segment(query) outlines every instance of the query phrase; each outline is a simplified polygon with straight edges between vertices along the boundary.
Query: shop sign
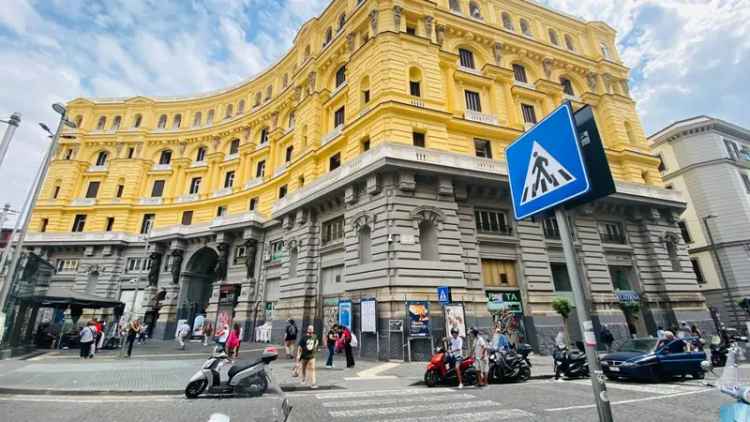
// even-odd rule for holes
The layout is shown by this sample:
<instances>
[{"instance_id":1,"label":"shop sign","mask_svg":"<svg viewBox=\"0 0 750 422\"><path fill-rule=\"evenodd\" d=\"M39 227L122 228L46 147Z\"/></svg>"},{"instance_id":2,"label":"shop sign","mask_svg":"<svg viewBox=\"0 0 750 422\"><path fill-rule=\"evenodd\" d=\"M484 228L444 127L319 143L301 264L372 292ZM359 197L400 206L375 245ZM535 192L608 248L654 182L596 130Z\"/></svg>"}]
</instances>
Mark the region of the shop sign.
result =
<instances>
[{"instance_id":1,"label":"shop sign","mask_svg":"<svg viewBox=\"0 0 750 422\"><path fill-rule=\"evenodd\" d=\"M491 311L500 311L509 310L515 314L523 314L523 309L522 298L519 290L514 290L512 291L487 291L486 293L488 300L487 308Z\"/></svg>"},{"instance_id":2,"label":"shop sign","mask_svg":"<svg viewBox=\"0 0 750 422\"><path fill-rule=\"evenodd\" d=\"M406 306L407 310L408 332L408 337L429 337L430 333L430 324L429 301L407 301Z\"/></svg>"},{"instance_id":3,"label":"shop sign","mask_svg":"<svg viewBox=\"0 0 750 422\"><path fill-rule=\"evenodd\" d=\"M446 334L450 334L451 330L457 329L461 337L466 337L466 328L464 310L463 303L446 305L444 307L446 326Z\"/></svg>"},{"instance_id":4,"label":"shop sign","mask_svg":"<svg viewBox=\"0 0 750 422\"><path fill-rule=\"evenodd\" d=\"M236 305L238 299L240 295L241 285L237 284L221 285L220 288L219 305Z\"/></svg>"},{"instance_id":5,"label":"shop sign","mask_svg":"<svg viewBox=\"0 0 750 422\"><path fill-rule=\"evenodd\" d=\"M628 290L616 290L615 294L617 298L620 303L627 303L638 302L640 301L640 297L638 293L634 291Z\"/></svg>"}]
</instances>

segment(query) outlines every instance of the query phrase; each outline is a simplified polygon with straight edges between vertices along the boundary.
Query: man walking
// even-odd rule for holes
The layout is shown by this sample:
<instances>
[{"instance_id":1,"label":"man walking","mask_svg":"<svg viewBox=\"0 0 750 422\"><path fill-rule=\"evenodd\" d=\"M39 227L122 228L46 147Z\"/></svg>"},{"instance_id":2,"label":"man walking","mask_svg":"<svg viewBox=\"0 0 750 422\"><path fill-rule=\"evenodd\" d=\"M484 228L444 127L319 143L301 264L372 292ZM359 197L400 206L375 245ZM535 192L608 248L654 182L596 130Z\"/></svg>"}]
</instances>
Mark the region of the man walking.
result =
<instances>
[{"instance_id":1,"label":"man walking","mask_svg":"<svg viewBox=\"0 0 750 422\"><path fill-rule=\"evenodd\" d=\"M130 358L132 353L133 345L135 341L137 336L141 329L140 320L136 319L128 324L127 329L127 345L128 343L127 357Z\"/></svg>"},{"instance_id":2,"label":"man walking","mask_svg":"<svg viewBox=\"0 0 750 422\"><path fill-rule=\"evenodd\" d=\"M190 326L188 325L186 321L183 321L181 325L178 328L176 334L176 339L178 343L181 350L185 350L185 342L189 337L191 330Z\"/></svg>"},{"instance_id":3,"label":"man walking","mask_svg":"<svg viewBox=\"0 0 750 422\"><path fill-rule=\"evenodd\" d=\"M489 361L489 351L487 342L476 327L472 327L470 330L470 334L474 337L474 357L480 373L478 385L480 387L486 386L488 383Z\"/></svg>"},{"instance_id":4,"label":"man walking","mask_svg":"<svg viewBox=\"0 0 750 422\"><path fill-rule=\"evenodd\" d=\"M293 319L289 319L285 334L285 348L286 354L288 359L292 359L294 355L294 349L297 338L298 330Z\"/></svg>"},{"instance_id":5,"label":"man walking","mask_svg":"<svg viewBox=\"0 0 750 422\"><path fill-rule=\"evenodd\" d=\"M315 355L318 345L318 341L315 335L314 328L311 324L307 328L306 334L302 336L298 345L298 355L297 359L299 363L302 373L302 383L309 385L311 389L317 389L315 370Z\"/></svg>"},{"instance_id":6,"label":"man walking","mask_svg":"<svg viewBox=\"0 0 750 422\"><path fill-rule=\"evenodd\" d=\"M611 351L612 344L614 341L614 337L610 330L609 330L607 325L603 325L601 330L600 333L600 338L605 347L607 352Z\"/></svg>"},{"instance_id":7,"label":"man walking","mask_svg":"<svg viewBox=\"0 0 750 422\"><path fill-rule=\"evenodd\" d=\"M79 340L80 346L80 358L85 359L93 357L92 351L92 346L94 342L95 336L95 329L92 322L90 322L82 328L79 334L81 339Z\"/></svg>"}]
</instances>

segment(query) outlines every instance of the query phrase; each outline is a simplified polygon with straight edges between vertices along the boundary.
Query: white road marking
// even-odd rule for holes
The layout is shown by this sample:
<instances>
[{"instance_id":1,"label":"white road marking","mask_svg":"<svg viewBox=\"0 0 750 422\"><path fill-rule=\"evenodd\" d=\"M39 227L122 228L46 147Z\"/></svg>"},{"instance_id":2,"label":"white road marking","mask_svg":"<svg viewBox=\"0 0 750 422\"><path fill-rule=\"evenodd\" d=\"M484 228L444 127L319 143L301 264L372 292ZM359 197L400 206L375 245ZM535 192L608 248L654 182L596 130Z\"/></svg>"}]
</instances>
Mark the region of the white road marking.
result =
<instances>
[{"instance_id":1,"label":"white road marking","mask_svg":"<svg viewBox=\"0 0 750 422\"><path fill-rule=\"evenodd\" d=\"M399 363L387 362L380 365L361 371L357 372L357 377L365 378L377 376L386 371L395 368L399 366Z\"/></svg>"},{"instance_id":2,"label":"white road marking","mask_svg":"<svg viewBox=\"0 0 750 422\"><path fill-rule=\"evenodd\" d=\"M610 382L605 383L608 389L614 389L628 391L664 395L676 394L686 392L694 391L701 388L700 386L665 384L629 384L618 382ZM590 386L590 380L574 380L572 381L566 381L566 383L574 383L580 385L585 385Z\"/></svg>"},{"instance_id":3,"label":"white road marking","mask_svg":"<svg viewBox=\"0 0 750 422\"><path fill-rule=\"evenodd\" d=\"M363 409L347 410L333 411L329 412L330 416L335 418L342 417L357 417L375 415L390 415L402 413L411 413L441 411L449 411L467 409L472 409L480 407L489 407L500 406L499 403L489 400L483 400L481 401L446 403L442 404L419 405L392 407L386 407Z\"/></svg>"},{"instance_id":4,"label":"white road marking","mask_svg":"<svg viewBox=\"0 0 750 422\"><path fill-rule=\"evenodd\" d=\"M218 413L213 413L215 414L211 414L208 420L208 422L230 422L230 417L226 415Z\"/></svg>"},{"instance_id":5,"label":"white road marking","mask_svg":"<svg viewBox=\"0 0 750 422\"><path fill-rule=\"evenodd\" d=\"M467 394L455 394L447 395L418 396L406 397L399 397L391 399L378 399L343 401L324 402L322 407L331 408L360 407L373 405L375 406L392 404L409 403L420 403L450 400L457 400L462 399L466 400L473 399L477 397Z\"/></svg>"},{"instance_id":6,"label":"white road marking","mask_svg":"<svg viewBox=\"0 0 750 422\"><path fill-rule=\"evenodd\" d=\"M376 422L477 422L492 421L516 418L529 418L534 416L534 414L518 409L507 409L498 411L466 413L436 416L416 417L412 417L397 419L388 419Z\"/></svg>"},{"instance_id":7,"label":"white road marking","mask_svg":"<svg viewBox=\"0 0 750 422\"><path fill-rule=\"evenodd\" d=\"M106 402L142 402L146 400L150 402L163 402L187 400L182 396L93 396L81 396L82 398L71 396L48 396L26 395L14 395L10 396L0 396L0 401L13 401L36 402L55 402L78 403L85 403L98 404Z\"/></svg>"},{"instance_id":8,"label":"white road marking","mask_svg":"<svg viewBox=\"0 0 750 422\"><path fill-rule=\"evenodd\" d=\"M360 377L362 376L354 377L345 377L344 379L345 381L349 381L380 380L396 379L399 377L395 376L389 375L382 376L374 375L375 376Z\"/></svg>"},{"instance_id":9,"label":"white road marking","mask_svg":"<svg viewBox=\"0 0 750 422\"><path fill-rule=\"evenodd\" d=\"M692 391L666 395L655 396L637 399L633 399L613 402L610 402L611 405L619 405L666 399L683 396L698 394L713 391L713 389L701 389L703 390ZM554 412L595 408L595 403L590 405L583 405L558 408L544 409L549 412Z\"/></svg>"},{"instance_id":10,"label":"white road marking","mask_svg":"<svg viewBox=\"0 0 750 422\"><path fill-rule=\"evenodd\" d=\"M383 390L361 391L336 392L315 394L315 397L320 400L334 400L356 398L380 397L387 396L405 396L423 394L444 394L450 392L457 392L457 390L444 388L430 389L418 389L399 389Z\"/></svg>"}]
</instances>

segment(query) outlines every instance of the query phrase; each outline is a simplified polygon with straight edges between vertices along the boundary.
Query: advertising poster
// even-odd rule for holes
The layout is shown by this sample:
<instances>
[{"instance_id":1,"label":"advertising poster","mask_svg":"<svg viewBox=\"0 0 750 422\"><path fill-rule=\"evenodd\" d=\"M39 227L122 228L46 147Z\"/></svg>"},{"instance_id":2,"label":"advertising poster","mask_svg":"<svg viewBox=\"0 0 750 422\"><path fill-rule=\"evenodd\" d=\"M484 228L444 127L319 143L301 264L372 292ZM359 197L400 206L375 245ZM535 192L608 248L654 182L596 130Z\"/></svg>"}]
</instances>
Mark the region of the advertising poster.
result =
<instances>
[{"instance_id":1,"label":"advertising poster","mask_svg":"<svg viewBox=\"0 0 750 422\"><path fill-rule=\"evenodd\" d=\"M174 337L177 338L178 331L180 327L184 324L187 324L188 320L186 319L179 319L175 328L175 332Z\"/></svg>"},{"instance_id":2,"label":"advertising poster","mask_svg":"<svg viewBox=\"0 0 750 422\"><path fill-rule=\"evenodd\" d=\"M219 308L217 315L217 319L215 325L215 332L216 332L226 325L231 329L232 328L233 312L233 306L224 306Z\"/></svg>"},{"instance_id":3,"label":"advertising poster","mask_svg":"<svg viewBox=\"0 0 750 422\"><path fill-rule=\"evenodd\" d=\"M339 303L339 325L348 327L351 332L352 328L352 302L349 300L340 300Z\"/></svg>"},{"instance_id":4,"label":"advertising poster","mask_svg":"<svg viewBox=\"0 0 750 422\"><path fill-rule=\"evenodd\" d=\"M429 337L430 333L430 325L429 302L425 301L408 301L406 304L407 309L408 337Z\"/></svg>"},{"instance_id":5,"label":"advertising poster","mask_svg":"<svg viewBox=\"0 0 750 422\"><path fill-rule=\"evenodd\" d=\"M192 335L195 336L203 336L203 326L206 318L204 315L200 314L195 317L192 330Z\"/></svg>"},{"instance_id":6,"label":"advertising poster","mask_svg":"<svg viewBox=\"0 0 750 422\"><path fill-rule=\"evenodd\" d=\"M376 323L376 299L370 299L364 300L364 298L361 302L361 332L375 333L377 332Z\"/></svg>"},{"instance_id":7,"label":"advertising poster","mask_svg":"<svg viewBox=\"0 0 750 422\"><path fill-rule=\"evenodd\" d=\"M444 306L446 326L446 335L450 335L451 329L458 329L460 337L466 337L466 329L463 304L452 304Z\"/></svg>"}]
</instances>

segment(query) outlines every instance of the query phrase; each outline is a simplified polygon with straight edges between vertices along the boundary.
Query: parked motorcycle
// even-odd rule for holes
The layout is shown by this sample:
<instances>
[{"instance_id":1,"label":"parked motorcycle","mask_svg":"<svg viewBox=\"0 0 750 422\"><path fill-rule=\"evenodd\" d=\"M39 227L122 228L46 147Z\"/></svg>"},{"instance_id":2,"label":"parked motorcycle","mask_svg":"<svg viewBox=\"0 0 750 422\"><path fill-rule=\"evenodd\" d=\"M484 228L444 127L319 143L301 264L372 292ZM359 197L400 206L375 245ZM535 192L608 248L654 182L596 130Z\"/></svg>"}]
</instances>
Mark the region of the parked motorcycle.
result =
<instances>
[{"instance_id":1,"label":"parked motorcycle","mask_svg":"<svg viewBox=\"0 0 750 422\"><path fill-rule=\"evenodd\" d=\"M253 397L263 395L266 391L270 382L270 363L278 358L277 348L271 347L266 348L259 359L255 361L236 362L228 371L228 379L222 383L220 375L221 368L226 364L231 363L226 353L218 346L202 366L202 368L193 375L185 389L185 397L194 399L204 393L208 394L229 395Z\"/></svg>"},{"instance_id":2,"label":"parked motorcycle","mask_svg":"<svg viewBox=\"0 0 750 422\"><path fill-rule=\"evenodd\" d=\"M565 346L558 346L556 350L553 353L555 379L559 379L561 374L562 375L567 378L589 377L589 366L585 353L579 345L579 350L571 351Z\"/></svg>"},{"instance_id":3,"label":"parked motorcycle","mask_svg":"<svg viewBox=\"0 0 750 422\"><path fill-rule=\"evenodd\" d=\"M447 358L448 356L444 340L444 345L435 349L435 353L428 364L426 370L424 377L425 382L428 387L434 387L438 385L458 385L458 380L455 367L449 367ZM477 369L473 366L475 361L473 357L468 357L463 359L460 365L462 380L464 385L473 385L477 383L478 379Z\"/></svg>"},{"instance_id":4,"label":"parked motorcycle","mask_svg":"<svg viewBox=\"0 0 750 422\"><path fill-rule=\"evenodd\" d=\"M531 351L531 346L527 344L523 344L515 350L505 351L492 350L489 355L489 382L527 381L531 375L531 363L527 357Z\"/></svg>"},{"instance_id":5,"label":"parked motorcycle","mask_svg":"<svg viewBox=\"0 0 750 422\"><path fill-rule=\"evenodd\" d=\"M740 342L748 342L748 337L732 334L728 334L724 339L717 342L713 342L710 346L711 364L714 367L723 367L726 365L728 352ZM730 330L735 331L732 329L727 329Z\"/></svg>"}]
</instances>

